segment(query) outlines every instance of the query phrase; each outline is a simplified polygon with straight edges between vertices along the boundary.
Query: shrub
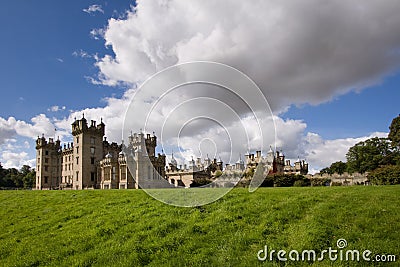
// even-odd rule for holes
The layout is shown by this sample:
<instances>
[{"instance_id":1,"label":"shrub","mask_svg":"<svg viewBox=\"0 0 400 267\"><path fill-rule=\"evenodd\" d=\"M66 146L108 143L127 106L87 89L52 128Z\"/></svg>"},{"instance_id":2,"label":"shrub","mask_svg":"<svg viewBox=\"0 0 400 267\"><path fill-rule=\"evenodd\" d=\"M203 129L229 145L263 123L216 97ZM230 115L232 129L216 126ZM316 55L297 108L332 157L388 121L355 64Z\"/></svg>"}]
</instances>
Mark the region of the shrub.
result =
<instances>
[{"instance_id":1,"label":"shrub","mask_svg":"<svg viewBox=\"0 0 400 267\"><path fill-rule=\"evenodd\" d=\"M400 184L400 165L389 165L387 166L381 167L373 171L368 174L368 179L370 180L371 184L380 185L389 185Z\"/></svg>"}]
</instances>

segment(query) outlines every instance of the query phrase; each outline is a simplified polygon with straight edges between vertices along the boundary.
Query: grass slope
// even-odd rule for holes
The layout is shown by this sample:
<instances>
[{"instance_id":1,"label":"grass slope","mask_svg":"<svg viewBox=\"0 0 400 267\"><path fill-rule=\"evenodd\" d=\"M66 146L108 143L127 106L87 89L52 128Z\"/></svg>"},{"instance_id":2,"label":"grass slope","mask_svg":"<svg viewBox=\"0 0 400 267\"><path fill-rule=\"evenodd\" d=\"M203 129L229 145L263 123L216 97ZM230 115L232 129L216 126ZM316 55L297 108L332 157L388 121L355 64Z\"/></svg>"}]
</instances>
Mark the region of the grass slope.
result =
<instances>
[{"instance_id":1,"label":"grass slope","mask_svg":"<svg viewBox=\"0 0 400 267\"><path fill-rule=\"evenodd\" d=\"M158 202L140 190L52 191L0 191L0 266L144 266L285 266L283 262L273 261L259 262L256 253L266 245L273 249L297 250L310 249L320 251L329 247L336 248L336 239L341 238L347 239L349 249L370 250L375 253L386 254L396 254L397 263L386 263L381 266L398 266L400 261L400 199L400 186L366 187L272 188L261 188L252 194L245 189L235 189L216 202L201 207L191 208L174 207ZM333 266L355 266L356 262L335 261ZM332 266L332 261L314 262L315 266ZM310 265L306 262L286 262L289 266ZM367 262L359 262L359 266L365 266Z\"/></svg>"}]
</instances>

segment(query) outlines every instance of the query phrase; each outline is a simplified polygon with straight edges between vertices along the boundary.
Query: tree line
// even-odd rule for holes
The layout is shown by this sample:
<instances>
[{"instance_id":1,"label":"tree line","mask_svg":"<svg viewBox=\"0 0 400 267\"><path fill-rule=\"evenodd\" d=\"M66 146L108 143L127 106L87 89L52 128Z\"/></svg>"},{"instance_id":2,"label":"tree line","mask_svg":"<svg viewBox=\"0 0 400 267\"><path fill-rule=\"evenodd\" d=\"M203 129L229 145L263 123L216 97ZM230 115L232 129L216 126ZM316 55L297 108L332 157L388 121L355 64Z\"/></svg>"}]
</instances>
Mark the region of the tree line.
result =
<instances>
[{"instance_id":1,"label":"tree line","mask_svg":"<svg viewBox=\"0 0 400 267\"><path fill-rule=\"evenodd\" d=\"M30 189L34 187L36 174L36 170L27 165L23 165L21 169L19 170L15 168L4 169L0 162L0 189Z\"/></svg>"},{"instance_id":2,"label":"tree line","mask_svg":"<svg viewBox=\"0 0 400 267\"><path fill-rule=\"evenodd\" d=\"M351 147L346 154L346 158L347 162L338 161L325 168L320 171L321 174L325 173L330 174L336 173L341 175L345 172L352 173L358 172L363 174L368 172L368 178L372 184L400 184L400 115L393 119L389 128L389 133L387 138L382 138L374 137L358 143Z\"/></svg>"}]
</instances>

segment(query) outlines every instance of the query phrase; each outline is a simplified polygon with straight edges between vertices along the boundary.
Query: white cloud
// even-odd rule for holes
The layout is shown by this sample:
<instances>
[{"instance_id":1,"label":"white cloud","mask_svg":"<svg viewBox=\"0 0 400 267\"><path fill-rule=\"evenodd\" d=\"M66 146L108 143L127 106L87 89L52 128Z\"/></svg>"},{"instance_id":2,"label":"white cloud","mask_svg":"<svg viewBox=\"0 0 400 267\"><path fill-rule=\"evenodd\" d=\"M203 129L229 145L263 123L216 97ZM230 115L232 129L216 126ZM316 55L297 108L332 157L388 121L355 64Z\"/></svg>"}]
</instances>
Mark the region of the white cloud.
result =
<instances>
[{"instance_id":1,"label":"white cloud","mask_svg":"<svg viewBox=\"0 0 400 267\"><path fill-rule=\"evenodd\" d=\"M123 83L134 85L143 81L154 73L174 64L195 60L207 60L226 63L244 72L257 83L268 99L275 114L283 112L288 105L306 103L317 104L352 90L358 90L377 82L400 65L400 55L397 50L400 45L400 17L398 13L400 2L396 0L382 2L366 1L361 5L357 2L333 0L328 3L315 0L307 1L260 1L248 2L229 0L223 2L191 1L170 0L167 5L164 1L141 1L123 17L110 19L106 30L91 30L92 38L104 38L106 43L114 52L100 58L96 55L92 56L83 50L75 51L72 55L85 58L93 57L99 70L98 78L86 77L92 82L113 86ZM121 98L107 97L105 107L93 108L72 112L66 119L50 119L42 114L34 117L30 123L10 118L6 119L0 118L0 144L5 143L17 135L33 138L44 133L48 136L53 136L55 127L63 139L69 138L70 127L75 117L79 119L84 111L86 119L100 121L101 116L106 124L106 134L109 140L120 142L125 111L136 91L130 88ZM291 159L306 158L314 170L329 166L333 161L344 160L349 147L368 137L325 140L317 134L308 132L306 123L299 120L284 120L276 115L275 120L277 135L276 145ZM223 131L206 123L197 123L187 130L180 140L183 151L181 158L199 155L199 141L211 138L218 147L218 153L226 162L229 157L230 148ZM181 97L171 98L161 109L154 111L161 115L152 119L153 125L162 124L167 113L185 98L189 99L199 95L199 90L192 90ZM229 118L224 125L233 138L240 138L240 121ZM255 134L256 126L244 120L251 141L259 141L260 137ZM166 150L176 146L176 136L166 135L164 142ZM239 153L246 153L245 147L233 146L231 160L236 161ZM101 6L93 5L84 10L88 13L102 12ZM174 130L180 123L179 116L169 124ZM191 107L181 110L182 117L191 115ZM195 106L198 112L207 111L208 106ZM263 148L268 149L271 139L265 138ZM132 131L138 131L141 126L132 122ZM246 114L246 109L235 109L240 116ZM143 101L140 105L145 106L151 104ZM160 96L149 93L149 98ZM29 161L25 154L19 156ZM58 106L50 111L60 110ZM14 154L5 154L13 158Z\"/></svg>"},{"instance_id":2,"label":"white cloud","mask_svg":"<svg viewBox=\"0 0 400 267\"><path fill-rule=\"evenodd\" d=\"M15 168L19 169L20 168L24 165L28 165L34 168L36 163L34 158L29 158L28 153L24 152L19 152L3 151L1 154L1 162L3 167L6 168Z\"/></svg>"},{"instance_id":3,"label":"white cloud","mask_svg":"<svg viewBox=\"0 0 400 267\"><path fill-rule=\"evenodd\" d=\"M361 5L356 2L334 0L327 3L319 1L272 1L242 2L233 0L228 2L180 1L171 0L166 5L164 1L138 1L137 7L132 7L125 17L110 20L103 36L106 45L113 49L113 53L96 59L99 70L98 79L91 78L92 82L113 86L123 83L139 83L158 71L175 64L191 61L206 60L221 62L233 66L248 75L259 85L276 115L285 111L289 105L307 103L316 105L352 90L360 90L378 82L400 66L400 55L397 50L400 45L400 18L397 14L400 9L400 2L393 0L382 2L367 1ZM307 158L313 168L322 168L338 160L345 160L345 155L349 147L369 137L325 140L317 134L306 132L306 123L295 120L284 120L276 116L277 138L276 143L290 159ZM181 139L186 149L182 158L196 153L199 141L211 134L217 144L224 142L214 129L200 128ZM234 131L235 121L227 121L227 128ZM166 110L177 104L173 100L166 104ZM187 97L196 97L197 91L193 90ZM222 146L221 155L227 148Z\"/></svg>"},{"instance_id":4,"label":"white cloud","mask_svg":"<svg viewBox=\"0 0 400 267\"><path fill-rule=\"evenodd\" d=\"M98 40L101 38L104 38L105 29L99 28L101 29L93 29L90 31L90 35L93 39Z\"/></svg>"},{"instance_id":5,"label":"white cloud","mask_svg":"<svg viewBox=\"0 0 400 267\"><path fill-rule=\"evenodd\" d=\"M83 11L89 14L96 13L94 12L99 12L104 14L104 10L103 10L101 5L94 4L92 5L87 8L83 9Z\"/></svg>"},{"instance_id":6,"label":"white cloud","mask_svg":"<svg viewBox=\"0 0 400 267\"><path fill-rule=\"evenodd\" d=\"M400 55L397 50L400 45L400 17L397 13L400 9L400 2L396 0L362 2L333 0L328 3L315 0L309 1L254 1L250 2L233 0L220 2L188 1L171 0L167 2L161 1L138 1L137 7L130 10L124 18L110 19L104 35L106 45L111 47L115 55L106 55L98 60L96 64L100 71L100 81L108 85L116 85L120 82L136 83L145 79L156 72L174 64L195 60L207 60L220 62L232 65L250 76L258 84L269 99L274 111L282 111L287 105L306 103L316 104L329 100L336 95L345 93L351 90L359 90L377 82L400 66Z\"/></svg>"},{"instance_id":7,"label":"white cloud","mask_svg":"<svg viewBox=\"0 0 400 267\"><path fill-rule=\"evenodd\" d=\"M60 58L57 58L55 59L61 63L65 62L64 61L64 60Z\"/></svg>"},{"instance_id":8,"label":"white cloud","mask_svg":"<svg viewBox=\"0 0 400 267\"><path fill-rule=\"evenodd\" d=\"M52 107L48 108L48 111L55 112L64 110L67 108L64 106L60 106L54 105L56 106L50 106Z\"/></svg>"},{"instance_id":9,"label":"white cloud","mask_svg":"<svg viewBox=\"0 0 400 267\"><path fill-rule=\"evenodd\" d=\"M308 132L304 137L301 145L305 151L304 155L310 163L310 165L314 168L320 169L325 167L329 167L333 162L340 161L346 162L346 154L348 151L348 149L357 143L373 137L387 137L388 133L376 132L366 136L355 138L348 138L329 140L325 140L317 134Z\"/></svg>"},{"instance_id":10,"label":"white cloud","mask_svg":"<svg viewBox=\"0 0 400 267\"><path fill-rule=\"evenodd\" d=\"M76 57L87 58L91 58L92 56L85 51L81 49L76 51L75 51L71 54Z\"/></svg>"},{"instance_id":11,"label":"white cloud","mask_svg":"<svg viewBox=\"0 0 400 267\"><path fill-rule=\"evenodd\" d=\"M31 123L26 122L21 120L17 120L13 117L9 117L7 120L0 117L0 145L4 143L7 139L11 139L12 137L19 136L26 137L31 139L35 139L43 134L47 136L54 137L55 134L61 138L69 134L61 128L56 131L55 124L48 118L43 113L31 118Z\"/></svg>"}]
</instances>

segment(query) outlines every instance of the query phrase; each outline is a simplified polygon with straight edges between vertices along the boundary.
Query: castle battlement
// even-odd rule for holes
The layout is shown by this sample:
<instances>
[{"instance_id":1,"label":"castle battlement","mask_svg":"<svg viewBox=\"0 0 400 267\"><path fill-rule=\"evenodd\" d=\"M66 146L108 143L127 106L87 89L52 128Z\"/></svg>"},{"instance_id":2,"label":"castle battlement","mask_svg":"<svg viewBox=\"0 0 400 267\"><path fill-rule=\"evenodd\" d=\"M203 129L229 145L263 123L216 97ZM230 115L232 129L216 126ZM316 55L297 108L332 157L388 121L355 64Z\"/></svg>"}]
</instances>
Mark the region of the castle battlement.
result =
<instances>
[{"instance_id":1,"label":"castle battlement","mask_svg":"<svg viewBox=\"0 0 400 267\"><path fill-rule=\"evenodd\" d=\"M72 135L75 136L83 133L87 133L104 136L105 132L105 125L102 121L102 119L101 118L101 123L98 125L96 125L96 121L92 120L91 121L90 126L88 126L87 120L86 120L83 115L82 119L78 120L75 117L75 121L72 124Z\"/></svg>"},{"instance_id":2,"label":"castle battlement","mask_svg":"<svg viewBox=\"0 0 400 267\"><path fill-rule=\"evenodd\" d=\"M50 150L54 150L59 151L57 150L61 149L60 142L60 140L56 140L55 143L53 138L49 138L48 141L46 139L43 134L41 138L38 135L36 142L36 149L46 148Z\"/></svg>"},{"instance_id":3,"label":"castle battlement","mask_svg":"<svg viewBox=\"0 0 400 267\"><path fill-rule=\"evenodd\" d=\"M135 134L130 136L128 146L114 142L109 143L104 136L105 132L105 125L102 120L99 125L92 119L88 125L88 122L83 115L81 119L75 119L71 125L72 131L72 141L61 146L59 140L54 141L51 137L48 141L44 138L44 135L36 140L37 156L36 154L37 166L36 189L78 189L99 188L103 189L120 188L138 188L138 181L142 180L145 185L151 187L154 180L165 176L165 155L155 155L155 148L157 144L157 140L156 136L148 134ZM128 171L128 163L133 166L131 171ZM121 151L124 149L130 152L127 155Z\"/></svg>"}]
</instances>

